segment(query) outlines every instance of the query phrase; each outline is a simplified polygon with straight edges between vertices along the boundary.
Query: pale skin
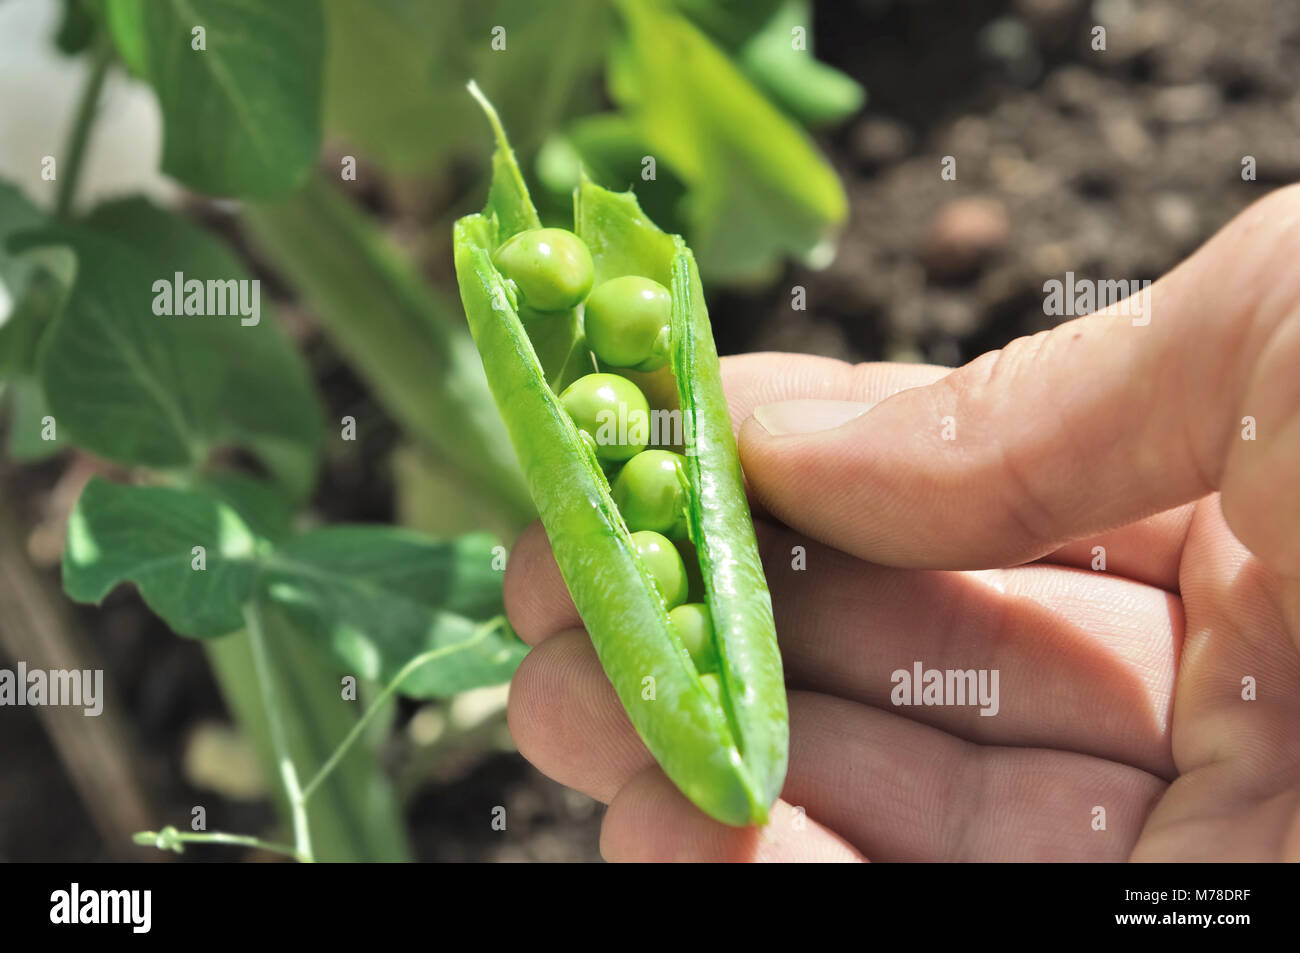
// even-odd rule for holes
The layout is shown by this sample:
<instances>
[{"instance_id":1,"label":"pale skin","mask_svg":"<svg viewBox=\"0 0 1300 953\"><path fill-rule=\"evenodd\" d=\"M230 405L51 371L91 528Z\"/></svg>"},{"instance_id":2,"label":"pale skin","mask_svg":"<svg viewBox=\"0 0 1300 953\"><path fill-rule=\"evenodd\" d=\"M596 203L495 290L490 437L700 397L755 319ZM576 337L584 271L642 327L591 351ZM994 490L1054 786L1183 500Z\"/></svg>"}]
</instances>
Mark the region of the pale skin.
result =
<instances>
[{"instance_id":1,"label":"pale skin","mask_svg":"<svg viewBox=\"0 0 1300 953\"><path fill-rule=\"evenodd\" d=\"M1150 323L1140 327L1115 307L1015 341L956 370L897 364L850 364L804 355L756 354L724 360L723 373L771 589L790 696L791 746L787 782L767 828L735 829L711 821L674 789L640 742L603 674L538 525L519 539L506 576L507 612L520 635L534 646L511 685L510 727L523 755L548 775L607 804L600 849L609 860L1300 860L1300 185L1258 200L1150 289ZM997 668L1001 710L984 718L976 707L895 707L890 674L917 661L932 669ZM791 567L797 546L806 548L806 570Z\"/></svg>"}]
</instances>

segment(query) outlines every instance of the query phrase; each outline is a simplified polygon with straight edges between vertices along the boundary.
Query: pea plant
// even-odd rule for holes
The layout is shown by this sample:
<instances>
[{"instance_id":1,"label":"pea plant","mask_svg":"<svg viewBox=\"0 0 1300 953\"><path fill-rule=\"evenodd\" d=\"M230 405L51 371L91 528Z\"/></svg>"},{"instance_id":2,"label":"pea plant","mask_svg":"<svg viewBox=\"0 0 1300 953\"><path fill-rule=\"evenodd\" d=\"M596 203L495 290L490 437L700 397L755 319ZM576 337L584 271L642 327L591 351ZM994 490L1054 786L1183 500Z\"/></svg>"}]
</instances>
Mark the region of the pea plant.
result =
<instances>
[{"instance_id":1,"label":"pea plant","mask_svg":"<svg viewBox=\"0 0 1300 953\"><path fill-rule=\"evenodd\" d=\"M191 841L263 847L301 860L406 859L399 802L379 765L375 747L392 721L395 696L434 700L507 680L526 650L502 616L503 543L556 499L533 500L511 442L520 419L496 412L493 356L479 356L462 315L348 194L372 176L394 183L452 180L457 159L483 156L482 119L464 84L475 75L492 92L543 183L535 208L499 126L493 193L514 182L513 205L495 198L495 232L466 220L457 227L456 266L465 292L464 249L497 253L535 311L568 313L532 336L558 398L578 418L597 401L588 352L575 346L574 302L586 298L591 348L612 366L650 372L669 364L701 390L686 396L698 427L727 423L693 255L656 228L619 235L644 253L625 269L589 255L581 214L572 237L569 283L550 290L527 285L542 215L555 216L576 187L584 209L628 210L596 184L636 188L651 215L692 238L703 273L725 280L766 275L787 255L816 259L846 215L842 188L802 128L836 121L859 107L862 90L810 56L806 2L578 0L561 6L514 0L446 4L296 0L264 4L219 0L66 0L58 46L87 64L85 85L53 178L57 186L47 209L0 181L0 282L15 305L0 327L0 420L7 419L6 456L19 465L74 451L111 463L120 479L92 478L71 511L62 559L63 590L74 601L95 604L126 582L177 635L200 640L227 701L267 762L293 843L167 826L138 835L138 842L178 851ZM163 120L162 170L195 198L238 198L237 232L288 285L427 465L436 535L391 525L311 525L309 505L324 455L348 452L358 421L328 419L311 374L247 265L226 240L175 211L134 196L80 208L77 183L94 139L104 81L126 73L154 90ZM619 538L617 557L648 594L643 611L661 650L697 660L675 684L717 731L747 733L752 760L696 799L716 814L759 816L784 770L784 719L770 690L758 692L761 714L739 705L747 651L767 659L767 631L716 633L708 612L728 599L715 588L691 602L684 574L673 607L652 600L642 567L663 561L655 587L682 564L676 546L716 534L744 503L733 451L700 464L666 451L636 452L612 486L575 471L613 516L613 500L647 538ZM677 728L639 721L602 647L602 659L652 748L686 790L710 756L671 758L694 743ZM700 484L699 466L722 468L730 501L717 511L671 496ZM701 348L682 356L663 318L682 301ZM606 327L630 300L642 311L635 327ZM579 602L600 648L599 608ZM743 598L765 605L761 568ZM465 298L471 326L481 333L481 301ZM779 737L756 737L759 722L780 726Z\"/></svg>"}]
</instances>

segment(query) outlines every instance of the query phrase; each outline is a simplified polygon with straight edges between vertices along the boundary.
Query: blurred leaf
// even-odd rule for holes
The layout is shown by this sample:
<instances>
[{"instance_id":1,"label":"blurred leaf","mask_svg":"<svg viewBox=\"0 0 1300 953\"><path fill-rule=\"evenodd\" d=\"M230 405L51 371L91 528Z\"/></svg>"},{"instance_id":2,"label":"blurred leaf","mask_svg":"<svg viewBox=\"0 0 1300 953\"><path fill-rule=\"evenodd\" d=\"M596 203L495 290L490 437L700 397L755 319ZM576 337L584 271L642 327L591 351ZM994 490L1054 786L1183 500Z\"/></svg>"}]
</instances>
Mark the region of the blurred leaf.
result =
<instances>
[{"instance_id":1,"label":"blurred leaf","mask_svg":"<svg viewBox=\"0 0 1300 953\"><path fill-rule=\"evenodd\" d=\"M578 119L563 132L550 138L537 156L537 173L545 188L551 192L551 201L566 222L572 219L573 190L579 186L584 171L590 179L616 192L635 188L641 207L660 228L672 232L685 232L688 224L682 217L682 205L686 192L685 187L666 164L656 165L654 182L651 186L642 179L643 159L652 152L632 121L620 113L608 112Z\"/></svg>"},{"instance_id":2,"label":"blurred leaf","mask_svg":"<svg viewBox=\"0 0 1300 953\"><path fill-rule=\"evenodd\" d=\"M43 420L50 412L39 386L34 378L24 377L10 382L5 394L10 412L10 426L7 444L7 453L12 460L22 463L33 463L47 458L64 449L68 441L42 439Z\"/></svg>"},{"instance_id":3,"label":"blurred leaf","mask_svg":"<svg viewBox=\"0 0 1300 953\"><path fill-rule=\"evenodd\" d=\"M35 372L36 358L41 338L49 323L62 307L71 281L62 281L50 270L37 264L41 259L52 260L55 256L35 251L21 257L25 262L33 265L29 274L23 276L21 286L15 288L18 298L12 305L12 310L0 324L0 380L30 378Z\"/></svg>"},{"instance_id":4,"label":"blurred leaf","mask_svg":"<svg viewBox=\"0 0 1300 953\"><path fill-rule=\"evenodd\" d=\"M783 0L675 0L675 6L723 47L734 51L771 20Z\"/></svg>"},{"instance_id":5,"label":"blurred leaf","mask_svg":"<svg viewBox=\"0 0 1300 953\"><path fill-rule=\"evenodd\" d=\"M62 0L62 17L55 36L55 47L65 54L74 55L83 51L89 46L95 31L96 21L85 0Z\"/></svg>"},{"instance_id":6,"label":"blurred leaf","mask_svg":"<svg viewBox=\"0 0 1300 953\"><path fill-rule=\"evenodd\" d=\"M834 172L798 127L771 105L715 44L683 17L659 3L618 0L628 28L627 40L611 60L609 87L657 158L667 162L688 186L689 237L703 268L719 279L749 278L769 272L786 253L802 258L819 257L847 216L847 199Z\"/></svg>"},{"instance_id":7,"label":"blurred leaf","mask_svg":"<svg viewBox=\"0 0 1300 953\"><path fill-rule=\"evenodd\" d=\"M194 482L193 488L208 494L234 509L256 535L273 543L290 534L293 511L292 503L278 486L263 480L240 472L213 472L200 475Z\"/></svg>"},{"instance_id":8,"label":"blurred leaf","mask_svg":"<svg viewBox=\"0 0 1300 953\"><path fill-rule=\"evenodd\" d=\"M293 621L327 645L360 678L387 684L416 655L439 648L447 653L415 670L402 684L400 693L416 697L441 697L508 679L528 649L504 624L489 621L501 612L501 572L493 567L495 538L477 533L443 543L394 527L339 526L313 531L283 544L267 561L262 583L266 598L283 609Z\"/></svg>"},{"instance_id":9,"label":"blurred leaf","mask_svg":"<svg viewBox=\"0 0 1300 953\"><path fill-rule=\"evenodd\" d=\"M535 515L511 445L487 386L480 359L461 316L428 288L408 260L390 243L376 224L331 186L315 178L303 190L282 202L247 206L245 218L261 248L288 279L325 328L339 353L357 370L385 408L405 430L459 469L465 481L496 497L509 519L520 526Z\"/></svg>"},{"instance_id":10,"label":"blurred leaf","mask_svg":"<svg viewBox=\"0 0 1300 953\"><path fill-rule=\"evenodd\" d=\"M865 100L865 91L855 80L814 57L812 3L808 0L674 0L674 5L727 52L746 75L771 99L803 124L813 126L838 122L860 109ZM802 49L794 48L795 28L802 29Z\"/></svg>"},{"instance_id":11,"label":"blurred leaf","mask_svg":"<svg viewBox=\"0 0 1300 953\"><path fill-rule=\"evenodd\" d=\"M144 6L145 0L105 0L104 8L106 22L119 56L130 72L137 77L146 78Z\"/></svg>"},{"instance_id":12,"label":"blurred leaf","mask_svg":"<svg viewBox=\"0 0 1300 953\"><path fill-rule=\"evenodd\" d=\"M519 523L508 511L504 511L499 498L482 485L466 480L464 472L444 460L435 459L422 448L407 444L396 447L390 457L395 499L395 523L440 538L473 531L488 531L505 538L512 538L519 531Z\"/></svg>"},{"instance_id":13,"label":"blurred leaf","mask_svg":"<svg viewBox=\"0 0 1300 953\"><path fill-rule=\"evenodd\" d=\"M110 12L113 35L125 60L144 73L156 91L164 117L163 170L193 188L211 194L267 197L286 193L301 184L312 168L319 152L324 30L320 0L277 0L273 3L251 3L244 0L131 0L120 10ZM203 27L205 49L194 49L194 29Z\"/></svg>"},{"instance_id":14,"label":"blurred leaf","mask_svg":"<svg viewBox=\"0 0 1300 953\"><path fill-rule=\"evenodd\" d=\"M319 411L305 367L264 306L257 325L243 325L240 315L162 316L153 313L154 281L172 282L175 273L201 280L246 280L248 275L218 240L182 220L137 199L112 203L95 211L85 225L52 228L20 237L25 245L65 245L77 253L78 273L68 301L44 335L38 362L44 392L59 426L76 444L119 463L160 468L198 466L213 446L225 444L246 447L259 457L294 496L305 495L313 482L321 436Z\"/></svg>"},{"instance_id":15,"label":"blurred leaf","mask_svg":"<svg viewBox=\"0 0 1300 953\"><path fill-rule=\"evenodd\" d=\"M625 190L640 180L640 164L648 148L631 120L619 113L607 112L577 119L562 133L549 138L537 156L537 176L547 188L564 195L571 216L572 192L580 183L584 171L592 179L612 189Z\"/></svg>"},{"instance_id":16,"label":"blurred leaf","mask_svg":"<svg viewBox=\"0 0 1300 953\"><path fill-rule=\"evenodd\" d=\"M0 382L10 382L2 402L9 412L10 421L6 449L11 459L22 462L34 462L49 457L62 448L60 440L42 440L42 420L48 413L48 408L35 374L35 359L41 336L49 320L62 304L68 283L60 278L57 256L38 253L13 254L6 248L10 235L44 224L45 218L14 186L0 182Z\"/></svg>"},{"instance_id":17,"label":"blurred leaf","mask_svg":"<svg viewBox=\"0 0 1300 953\"><path fill-rule=\"evenodd\" d=\"M535 147L573 107L575 100L587 98L584 81L597 73L610 37L610 16L605 0L571 0L562 4L539 3L534 0L482 0L475 2L430 4L416 0L325 0L329 37L325 108L327 129L395 174L412 174L441 168L450 155L483 153L476 108L464 93L465 82L474 77L491 94L522 144ZM505 27L506 50L492 50L492 29Z\"/></svg>"},{"instance_id":18,"label":"blurred leaf","mask_svg":"<svg viewBox=\"0 0 1300 953\"><path fill-rule=\"evenodd\" d=\"M46 218L15 186L5 182L0 182L0 380L30 370L36 336L31 323L31 314L24 315L23 305L31 278L37 269L29 256L14 253L6 246L10 236L43 224Z\"/></svg>"},{"instance_id":19,"label":"blurred leaf","mask_svg":"<svg viewBox=\"0 0 1300 953\"><path fill-rule=\"evenodd\" d=\"M812 45L813 23L811 4L806 0L786 0L764 26L738 49L735 59L745 73L770 97L787 112L806 125L815 126L839 122L860 109L865 101L865 91L856 81L815 58ZM804 29L804 49L795 49L792 41L794 28Z\"/></svg>"},{"instance_id":20,"label":"blurred leaf","mask_svg":"<svg viewBox=\"0 0 1300 953\"><path fill-rule=\"evenodd\" d=\"M437 89L432 76L437 50L431 39L435 30L432 4L420 9L413 4L383 0L362 5L351 0L326 0L324 8L330 37L325 75L325 122L330 133L363 151L367 157L398 174L437 168L449 150L464 139L463 123L457 122L447 89Z\"/></svg>"},{"instance_id":21,"label":"blurred leaf","mask_svg":"<svg viewBox=\"0 0 1300 953\"><path fill-rule=\"evenodd\" d=\"M145 603L178 634L203 638L223 635L243 627L242 606L253 589L259 540L233 510L202 493L171 488L123 486L95 477L86 485L69 518L67 540L63 557L63 584L65 592L77 602L99 603L121 582L135 582ZM203 546L206 570L194 569L195 546Z\"/></svg>"}]
</instances>

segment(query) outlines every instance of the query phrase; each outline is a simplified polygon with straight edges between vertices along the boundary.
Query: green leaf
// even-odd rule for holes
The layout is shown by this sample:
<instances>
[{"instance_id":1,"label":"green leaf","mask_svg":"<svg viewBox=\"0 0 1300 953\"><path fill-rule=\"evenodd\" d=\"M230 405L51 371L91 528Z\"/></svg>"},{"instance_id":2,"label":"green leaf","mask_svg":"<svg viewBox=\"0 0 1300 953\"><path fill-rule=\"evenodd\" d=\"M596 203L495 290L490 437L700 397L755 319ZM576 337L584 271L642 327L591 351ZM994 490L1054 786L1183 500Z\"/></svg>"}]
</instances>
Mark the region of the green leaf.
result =
<instances>
[{"instance_id":1,"label":"green leaf","mask_svg":"<svg viewBox=\"0 0 1300 953\"><path fill-rule=\"evenodd\" d=\"M686 189L667 164L657 164L653 185L646 184L642 177L644 158L652 153L632 121L621 113L607 112L581 118L570 125L563 133L550 137L539 153L536 164L538 177L551 193L551 200L557 207L562 205L564 216L571 214L574 190L581 184L583 175L615 191L637 189L638 200L646 214L666 231L686 232L688 224L680 213Z\"/></svg>"},{"instance_id":2,"label":"green leaf","mask_svg":"<svg viewBox=\"0 0 1300 953\"><path fill-rule=\"evenodd\" d=\"M23 377L11 382L5 395L10 411L10 428L8 436L7 449L9 457L15 461L27 463L36 462L52 456L67 445L67 441L43 439L43 420L50 413L38 383L31 377Z\"/></svg>"},{"instance_id":3,"label":"green leaf","mask_svg":"<svg viewBox=\"0 0 1300 953\"><path fill-rule=\"evenodd\" d=\"M144 0L104 0L105 19L119 56L132 74L142 78L146 77L144 6Z\"/></svg>"},{"instance_id":4,"label":"green leaf","mask_svg":"<svg viewBox=\"0 0 1300 953\"><path fill-rule=\"evenodd\" d=\"M465 81L474 76L494 97L521 145L534 147L576 106L594 106L595 91L588 81L597 74L611 34L611 18L606 0L568 0L564 3L539 3L535 0L483 0L473 3L428 3L421 0L325 0L329 37L325 108L328 130L397 175L439 170L453 154L483 154L476 109L464 94ZM493 50L493 28L504 27L506 50Z\"/></svg>"},{"instance_id":5,"label":"green leaf","mask_svg":"<svg viewBox=\"0 0 1300 953\"><path fill-rule=\"evenodd\" d=\"M415 670L399 688L404 695L439 698L508 679L527 650L503 621L497 540L485 534L470 534L445 542L389 526L336 526L285 539L275 546L255 532L233 508L202 489L122 486L95 477L88 483L70 516L63 562L63 588L75 601L99 603L120 583L134 582L146 604L179 634L207 639L243 628L243 604L256 596L279 608L336 665L366 681L386 683L419 654L439 649L443 654ZM195 569L195 546L202 546L205 569ZM236 491L247 501L249 486Z\"/></svg>"},{"instance_id":6,"label":"green leaf","mask_svg":"<svg viewBox=\"0 0 1300 953\"><path fill-rule=\"evenodd\" d=\"M862 107L866 95L862 87L853 79L814 58L812 41L813 18L810 0L675 0L675 6L729 53L738 66L767 96L803 124L813 126L839 122ZM803 29L803 46L797 50L793 42L795 28Z\"/></svg>"},{"instance_id":7,"label":"green leaf","mask_svg":"<svg viewBox=\"0 0 1300 953\"><path fill-rule=\"evenodd\" d=\"M99 208L84 226L59 227L21 237L24 244L66 245L77 255L78 271L69 299L44 336L37 365L47 400L59 426L79 445L119 463L159 468L199 466L215 445L243 446L259 457L290 493L301 497L313 483L321 436L320 414L306 369L263 306L256 324L244 325L240 314L173 316L154 314L155 282L172 283L176 274L201 281L247 280L247 274L220 242L180 219L139 200L127 200Z\"/></svg>"},{"instance_id":8,"label":"green leaf","mask_svg":"<svg viewBox=\"0 0 1300 953\"><path fill-rule=\"evenodd\" d=\"M441 697L509 679L527 649L498 617L501 610L501 572L493 567L495 539L484 534L468 535L443 543L394 527L340 526L314 531L283 544L267 561L261 584L266 598L283 609L294 622L332 648L337 658L360 678L387 684L415 655L441 648L444 654L413 672L402 684L401 693L417 697Z\"/></svg>"},{"instance_id":9,"label":"green leaf","mask_svg":"<svg viewBox=\"0 0 1300 953\"><path fill-rule=\"evenodd\" d=\"M29 378L34 375L38 350L44 332L63 305L75 269L70 257L65 255L66 261L62 276L57 272L59 255L57 249L50 252L36 251L22 257L33 266L17 290L19 297L12 310L0 323L0 380Z\"/></svg>"},{"instance_id":10,"label":"green leaf","mask_svg":"<svg viewBox=\"0 0 1300 953\"><path fill-rule=\"evenodd\" d=\"M204 473L194 481L193 488L214 497L222 503L234 509L256 535L273 543L290 535L293 512L292 501L288 499L281 488L264 480L243 473L227 471Z\"/></svg>"},{"instance_id":11,"label":"green leaf","mask_svg":"<svg viewBox=\"0 0 1300 953\"><path fill-rule=\"evenodd\" d=\"M516 535L520 528L517 518L486 485L465 479L465 473L444 459L436 458L422 447L407 443L395 447L389 459L394 487L394 523L439 538L475 531L486 531L508 539Z\"/></svg>"},{"instance_id":12,"label":"green leaf","mask_svg":"<svg viewBox=\"0 0 1300 953\"><path fill-rule=\"evenodd\" d=\"M2 402L9 411L9 429L6 448L10 459L22 462L33 462L47 458L60 450L66 442L42 439L43 420L49 412L41 387L35 377L35 362L39 343L49 321L62 305L71 274L69 256L49 253L12 254L7 247L9 236L43 224L46 218L13 186L0 182L0 383L9 383Z\"/></svg>"},{"instance_id":13,"label":"green leaf","mask_svg":"<svg viewBox=\"0 0 1300 953\"><path fill-rule=\"evenodd\" d=\"M254 3L247 0L150 0L138 10L123 11L114 34L129 63L138 59L157 94L164 117L163 169L196 190L212 194L267 197L287 193L302 183L314 165L319 149L324 36L323 16L319 0L277 0L273 3ZM194 49L201 26L205 48Z\"/></svg>"},{"instance_id":14,"label":"green leaf","mask_svg":"<svg viewBox=\"0 0 1300 953\"><path fill-rule=\"evenodd\" d=\"M803 132L764 97L719 47L682 16L656 2L618 0L628 28L627 41L611 60L609 87L655 155L669 164L689 188L687 211L691 242L704 270L723 280L753 278L771 271L785 254L819 261L847 215L847 198L834 172Z\"/></svg>"},{"instance_id":15,"label":"green leaf","mask_svg":"<svg viewBox=\"0 0 1300 953\"><path fill-rule=\"evenodd\" d=\"M14 185L0 182L0 380L30 370L36 335L33 326L31 313L25 313L23 307L33 275L37 273L36 265L30 257L13 253L6 247L10 236L41 225L46 218Z\"/></svg>"},{"instance_id":16,"label":"green leaf","mask_svg":"<svg viewBox=\"0 0 1300 953\"><path fill-rule=\"evenodd\" d=\"M781 4L781 0L675 0L675 6L723 47L730 50L736 49L768 22Z\"/></svg>"},{"instance_id":17,"label":"green leaf","mask_svg":"<svg viewBox=\"0 0 1300 953\"><path fill-rule=\"evenodd\" d=\"M760 31L746 41L736 53L737 62L749 77L787 112L806 125L815 126L839 122L861 108L865 100L865 92L857 82L839 71L815 59L812 44L813 17L810 3L805 0L786 0ZM805 32L805 48L795 49L792 43L793 30L801 27Z\"/></svg>"},{"instance_id":18,"label":"green leaf","mask_svg":"<svg viewBox=\"0 0 1300 953\"><path fill-rule=\"evenodd\" d=\"M243 627L242 606L253 589L259 540L232 509L201 493L173 488L121 486L96 477L87 484L70 516L63 558L63 583L66 594L78 602L100 603L119 583L135 582L145 603L177 633L202 638L220 636ZM202 546L205 569L196 569L194 547Z\"/></svg>"}]
</instances>

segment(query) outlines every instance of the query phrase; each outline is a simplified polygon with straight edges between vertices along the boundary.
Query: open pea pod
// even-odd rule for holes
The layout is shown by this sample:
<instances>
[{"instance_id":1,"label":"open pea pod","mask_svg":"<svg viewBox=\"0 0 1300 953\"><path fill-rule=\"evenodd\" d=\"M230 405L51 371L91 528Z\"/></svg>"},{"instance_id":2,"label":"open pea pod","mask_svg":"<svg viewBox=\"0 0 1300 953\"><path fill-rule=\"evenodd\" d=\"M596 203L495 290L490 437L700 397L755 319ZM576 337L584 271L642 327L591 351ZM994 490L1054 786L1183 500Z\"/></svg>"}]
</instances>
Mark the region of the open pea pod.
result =
<instances>
[{"instance_id":1,"label":"open pea pod","mask_svg":"<svg viewBox=\"0 0 1300 953\"><path fill-rule=\"evenodd\" d=\"M485 212L460 219L455 226L455 264L464 307L487 377L563 575L606 672L636 729L665 772L690 800L712 817L731 825L763 824L784 782L788 741L787 702L769 595L757 548L701 284L692 254L680 237L662 232L643 214L632 193L613 193L584 180L575 192L575 231L590 251L595 285L629 275L651 279L671 291L670 364L642 382L669 384L663 421L680 420L685 520L710 625L709 673L701 674L610 491L610 461L598 459L592 435L579 429L556 391L575 374L598 369L583 336L581 308L537 320L520 318L527 309L519 288L499 270L496 254L510 238L541 225L496 114L471 83L495 131L494 176Z\"/></svg>"}]
</instances>

